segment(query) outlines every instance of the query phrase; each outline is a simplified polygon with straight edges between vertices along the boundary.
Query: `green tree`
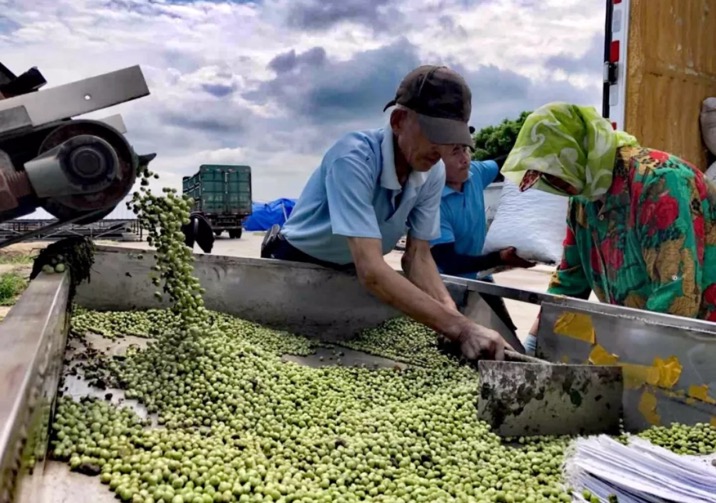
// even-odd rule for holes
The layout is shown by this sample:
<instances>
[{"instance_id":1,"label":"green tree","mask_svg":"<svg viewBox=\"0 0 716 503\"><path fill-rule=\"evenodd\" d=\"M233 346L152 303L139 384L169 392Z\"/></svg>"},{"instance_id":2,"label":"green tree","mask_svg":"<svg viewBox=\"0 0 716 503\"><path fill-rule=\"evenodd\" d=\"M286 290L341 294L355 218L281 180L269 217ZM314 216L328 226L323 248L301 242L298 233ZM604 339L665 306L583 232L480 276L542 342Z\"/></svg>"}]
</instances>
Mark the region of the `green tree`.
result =
<instances>
[{"instance_id":1,"label":"green tree","mask_svg":"<svg viewBox=\"0 0 716 503\"><path fill-rule=\"evenodd\" d=\"M523 111L517 119L504 119L501 124L494 126L487 126L474 134L475 145L475 149L473 153L473 160L487 160L509 154L515 143L518 135L527 117L531 112L527 111Z\"/></svg>"}]
</instances>

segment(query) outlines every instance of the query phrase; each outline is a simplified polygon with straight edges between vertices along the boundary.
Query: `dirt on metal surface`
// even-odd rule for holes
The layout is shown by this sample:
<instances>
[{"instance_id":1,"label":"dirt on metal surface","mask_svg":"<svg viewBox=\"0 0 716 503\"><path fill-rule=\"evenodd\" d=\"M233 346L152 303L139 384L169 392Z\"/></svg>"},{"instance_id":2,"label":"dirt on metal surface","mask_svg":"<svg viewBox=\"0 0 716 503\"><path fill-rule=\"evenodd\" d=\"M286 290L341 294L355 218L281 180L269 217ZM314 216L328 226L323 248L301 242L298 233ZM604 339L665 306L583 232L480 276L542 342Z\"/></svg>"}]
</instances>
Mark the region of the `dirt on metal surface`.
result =
<instances>
[{"instance_id":1,"label":"dirt on metal surface","mask_svg":"<svg viewBox=\"0 0 716 503\"><path fill-rule=\"evenodd\" d=\"M563 435L618 434L622 415L623 375L620 367L612 366L545 364L487 361L482 361L478 363L480 375L478 410L479 417L488 422L499 435L509 437L545 435Z\"/></svg>"}]
</instances>

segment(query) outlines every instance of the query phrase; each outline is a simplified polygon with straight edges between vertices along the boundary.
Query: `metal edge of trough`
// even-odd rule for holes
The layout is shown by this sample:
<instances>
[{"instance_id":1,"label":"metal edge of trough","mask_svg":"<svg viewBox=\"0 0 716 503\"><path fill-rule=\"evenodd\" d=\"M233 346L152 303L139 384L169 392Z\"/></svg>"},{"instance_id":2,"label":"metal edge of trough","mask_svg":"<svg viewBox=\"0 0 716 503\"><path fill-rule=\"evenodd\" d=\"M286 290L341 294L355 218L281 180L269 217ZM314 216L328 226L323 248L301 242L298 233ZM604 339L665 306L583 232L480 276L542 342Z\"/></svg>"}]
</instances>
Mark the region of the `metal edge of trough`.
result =
<instances>
[{"instance_id":1,"label":"metal edge of trough","mask_svg":"<svg viewBox=\"0 0 716 503\"><path fill-rule=\"evenodd\" d=\"M0 503L17 502L18 493L33 494L31 488L20 486L33 485L33 473L41 476L49 438L51 410L55 402L67 335L69 286L71 282L67 273L49 275L42 273L33 280L0 324L0 385L2 389L0 396ZM34 458L36 465L28 466L29 458Z\"/></svg>"},{"instance_id":2,"label":"metal edge of trough","mask_svg":"<svg viewBox=\"0 0 716 503\"><path fill-rule=\"evenodd\" d=\"M376 299L359 284L354 274L337 271L312 264L257 258L216 255L195 254L195 271L206 291L205 297L207 308L232 314L264 325L334 342L348 338L356 332L402 314ZM96 260L89 283L84 283L78 287L76 302L90 309L109 310L124 310L166 307L167 303L156 300L152 293L155 289L148 279L154 250L103 245L96 245ZM506 326L477 292L470 292L465 285L443 275L443 280L451 296L463 313L478 323L495 329L516 348L522 347L515 333ZM115 259L115 255L125 255L126 261ZM140 274L148 277L144 279L135 278ZM141 255L145 256L141 261L134 259Z\"/></svg>"}]
</instances>

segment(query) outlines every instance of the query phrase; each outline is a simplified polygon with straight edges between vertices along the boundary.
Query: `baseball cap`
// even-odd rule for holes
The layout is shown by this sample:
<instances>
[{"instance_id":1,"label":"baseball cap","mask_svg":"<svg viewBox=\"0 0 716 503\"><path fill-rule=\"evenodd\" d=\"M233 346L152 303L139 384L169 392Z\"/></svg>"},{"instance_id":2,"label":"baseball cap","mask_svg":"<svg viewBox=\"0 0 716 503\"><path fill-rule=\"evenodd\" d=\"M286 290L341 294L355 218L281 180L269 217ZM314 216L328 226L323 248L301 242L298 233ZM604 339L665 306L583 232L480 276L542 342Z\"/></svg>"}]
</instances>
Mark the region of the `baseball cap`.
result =
<instances>
[{"instance_id":1,"label":"baseball cap","mask_svg":"<svg viewBox=\"0 0 716 503\"><path fill-rule=\"evenodd\" d=\"M387 103L384 109L399 104L416 112L423 132L431 142L438 144L460 144L473 146L473 142L468 125L471 113L471 90L461 75L445 66L423 65L413 70L403 79L398 88L394 99Z\"/></svg>"}]
</instances>

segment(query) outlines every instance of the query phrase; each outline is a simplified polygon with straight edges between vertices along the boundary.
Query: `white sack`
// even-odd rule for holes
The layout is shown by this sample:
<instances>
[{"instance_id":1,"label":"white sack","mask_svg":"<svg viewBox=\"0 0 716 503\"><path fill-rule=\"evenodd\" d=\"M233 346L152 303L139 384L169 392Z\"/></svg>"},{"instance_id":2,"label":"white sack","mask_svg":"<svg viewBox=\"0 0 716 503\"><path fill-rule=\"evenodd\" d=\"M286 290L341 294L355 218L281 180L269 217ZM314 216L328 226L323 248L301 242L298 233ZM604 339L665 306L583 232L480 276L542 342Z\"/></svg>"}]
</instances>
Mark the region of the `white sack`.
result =
<instances>
[{"instance_id":1,"label":"white sack","mask_svg":"<svg viewBox=\"0 0 716 503\"><path fill-rule=\"evenodd\" d=\"M716 98L712 97L704 100L702 104L702 108L700 116L702 134L704 142L711 153L716 154Z\"/></svg>"},{"instance_id":2,"label":"white sack","mask_svg":"<svg viewBox=\"0 0 716 503\"><path fill-rule=\"evenodd\" d=\"M509 180L505 179L494 221L488 230L483 251L484 254L512 247L516 248L518 256L527 260L548 264L558 264L561 260L564 240L567 228L566 220L568 208L568 198L535 189L520 192L519 187Z\"/></svg>"},{"instance_id":3,"label":"white sack","mask_svg":"<svg viewBox=\"0 0 716 503\"><path fill-rule=\"evenodd\" d=\"M716 162L713 162L706 171L705 174L706 178L716 184Z\"/></svg>"}]
</instances>

